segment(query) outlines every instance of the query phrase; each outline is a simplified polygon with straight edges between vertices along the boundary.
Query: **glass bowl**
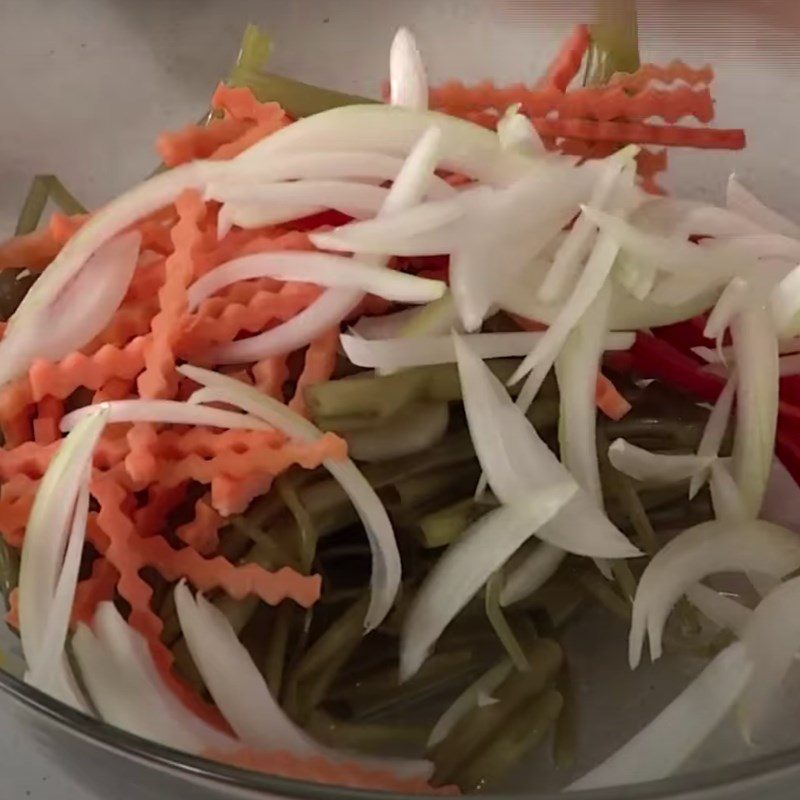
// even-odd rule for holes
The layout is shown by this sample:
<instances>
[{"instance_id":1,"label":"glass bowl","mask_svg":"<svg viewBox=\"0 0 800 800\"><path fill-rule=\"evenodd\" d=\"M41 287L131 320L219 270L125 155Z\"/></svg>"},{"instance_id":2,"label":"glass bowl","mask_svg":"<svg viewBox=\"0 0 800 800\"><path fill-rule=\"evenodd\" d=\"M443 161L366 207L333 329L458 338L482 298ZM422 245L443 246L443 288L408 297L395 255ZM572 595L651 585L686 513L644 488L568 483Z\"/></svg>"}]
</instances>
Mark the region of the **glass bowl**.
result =
<instances>
[{"instance_id":1,"label":"glass bowl","mask_svg":"<svg viewBox=\"0 0 800 800\"><path fill-rule=\"evenodd\" d=\"M268 29L275 41L273 71L342 90L375 97L386 74L387 51L394 30L403 23L415 30L434 83L454 76L469 82L489 77L499 82L531 81L540 75L562 39L577 22L591 21L592 3L518 0L291 0L251 1L75 0L29 0L6 8L0 39L6 116L0 131L0 235L10 234L31 175L56 172L86 204L95 205L151 172L157 158L152 144L158 131L176 128L202 115L212 90L233 61L244 25L250 20ZM677 56L692 64L713 63L718 126L747 128L748 149L732 153L682 152L673 154L667 184L684 195L721 200L727 175L734 170L751 190L790 216L800 217L799 68L800 4L793 0L667 0L640 3L640 28L644 60L666 63ZM375 796L371 793L273 777L231 768L161 747L79 714L22 683L10 668L0 671L0 704L7 726L20 726L51 760L103 798L225 800L272 797L318 798L328 800ZM664 781L580 794L590 800L788 798L800 790L800 725L796 735L790 712L775 737L752 752L723 738L693 760L687 772ZM583 668L604 681L607 697L594 709L580 757L584 768L599 761L656 711L686 682L686 664L643 666L633 678L626 669L622 644L605 636L601 618L575 634L584 644ZM535 800L559 797L549 785L525 783L519 791Z\"/></svg>"}]
</instances>

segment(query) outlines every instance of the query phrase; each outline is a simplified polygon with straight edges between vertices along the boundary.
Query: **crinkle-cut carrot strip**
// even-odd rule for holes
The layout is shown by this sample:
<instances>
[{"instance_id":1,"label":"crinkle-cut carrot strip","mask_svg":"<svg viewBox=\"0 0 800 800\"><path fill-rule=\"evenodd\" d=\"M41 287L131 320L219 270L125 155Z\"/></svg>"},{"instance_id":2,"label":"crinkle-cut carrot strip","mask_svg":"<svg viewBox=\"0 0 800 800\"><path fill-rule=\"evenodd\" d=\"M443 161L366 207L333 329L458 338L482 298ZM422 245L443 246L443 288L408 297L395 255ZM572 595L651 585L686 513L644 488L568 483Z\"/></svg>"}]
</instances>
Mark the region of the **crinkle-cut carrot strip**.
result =
<instances>
[{"instance_id":1,"label":"crinkle-cut carrot strip","mask_svg":"<svg viewBox=\"0 0 800 800\"><path fill-rule=\"evenodd\" d=\"M145 264L138 266L133 276L125 298L125 303L131 303L136 301L152 303L156 299L158 291L163 284L166 272L166 258L159 258Z\"/></svg>"},{"instance_id":2,"label":"crinkle-cut carrot strip","mask_svg":"<svg viewBox=\"0 0 800 800\"><path fill-rule=\"evenodd\" d=\"M272 606L286 599L291 599L307 609L319 599L321 584L320 576L304 576L287 567L271 573L255 563L236 566L223 557L205 558L191 547L175 550L162 536L143 538L131 537L130 548L135 553L141 568L146 566L154 568L168 581L177 581L184 578L202 592L220 589L234 599L256 596Z\"/></svg>"},{"instance_id":3,"label":"crinkle-cut carrot strip","mask_svg":"<svg viewBox=\"0 0 800 800\"><path fill-rule=\"evenodd\" d=\"M211 100L212 109L224 111L231 118L242 121L257 123L271 122L275 118L276 108L283 114L285 114L279 104L272 102L263 103L258 100L250 89L246 87L233 87L220 82L217 86Z\"/></svg>"},{"instance_id":4,"label":"crinkle-cut carrot strip","mask_svg":"<svg viewBox=\"0 0 800 800\"><path fill-rule=\"evenodd\" d=\"M130 450L125 459L125 468L133 484L143 488L157 480L159 464L155 452L157 445L158 435L152 423L135 423L131 427L126 436Z\"/></svg>"},{"instance_id":5,"label":"crinkle-cut carrot strip","mask_svg":"<svg viewBox=\"0 0 800 800\"><path fill-rule=\"evenodd\" d=\"M64 413L64 406L63 401L55 397L47 396L37 404L37 415L33 422L33 436L35 443L43 445L51 444L60 438L59 424Z\"/></svg>"},{"instance_id":6,"label":"crinkle-cut carrot strip","mask_svg":"<svg viewBox=\"0 0 800 800\"><path fill-rule=\"evenodd\" d=\"M620 149L620 144L613 142L596 142L584 140L570 139L562 139L559 143L557 148L561 153L568 155L577 156L584 160L604 158L616 152Z\"/></svg>"},{"instance_id":7,"label":"crinkle-cut carrot strip","mask_svg":"<svg viewBox=\"0 0 800 800\"><path fill-rule=\"evenodd\" d=\"M655 151L647 148L642 148L636 157L638 174L643 178L653 177L657 174L665 171L668 166L668 153L666 149L663 149Z\"/></svg>"},{"instance_id":8,"label":"crinkle-cut carrot strip","mask_svg":"<svg viewBox=\"0 0 800 800\"><path fill-rule=\"evenodd\" d=\"M144 335L150 330L151 321L157 309L156 304L151 301L135 301L121 306L116 312L108 324L83 350L88 354L95 352L104 345L109 344L119 347L123 346L133 338Z\"/></svg>"},{"instance_id":9,"label":"crinkle-cut carrot strip","mask_svg":"<svg viewBox=\"0 0 800 800\"><path fill-rule=\"evenodd\" d=\"M39 479L44 473L60 445L60 440L44 445L33 442L25 442L13 448L0 448L0 480L11 481L16 477L24 476L33 479ZM105 471L122 462L129 450L125 440L116 439L104 434L99 440L94 452L93 461L95 467Z\"/></svg>"},{"instance_id":10,"label":"crinkle-cut carrot strip","mask_svg":"<svg viewBox=\"0 0 800 800\"><path fill-rule=\"evenodd\" d=\"M52 234L55 241L62 246L87 222L90 216L89 214L82 214L68 215L57 211L52 214L49 223L49 229Z\"/></svg>"},{"instance_id":11,"label":"crinkle-cut carrot strip","mask_svg":"<svg viewBox=\"0 0 800 800\"><path fill-rule=\"evenodd\" d=\"M0 533L7 544L16 548L21 547L24 535L39 482L25 475L15 475L0 487Z\"/></svg>"},{"instance_id":12,"label":"crinkle-cut carrot strip","mask_svg":"<svg viewBox=\"0 0 800 800\"><path fill-rule=\"evenodd\" d=\"M278 292L260 291L247 303L231 303L223 298L210 298L201 305L198 314L192 316L176 348L180 356L187 359L201 355L209 346L233 341L242 332L255 333L266 329L272 322L290 319L311 304L320 294L319 288L310 284L285 284Z\"/></svg>"},{"instance_id":13,"label":"crinkle-cut carrot strip","mask_svg":"<svg viewBox=\"0 0 800 800\"><path fill-rule=\"evenodd\" d=\"M639 185L645 192L652 195L661 196L668 194L667 190L659 183L654 175L648 175L644 177L640 176Z\"/></svg>"},{"instance_id":14,"label":"crinkle-cut carrot strip","mask_svg":"<svg viewBox=\"0 0 800 800\"><path fill-rule=\"evenodd\" d=\"M186 706L208 722L222 728L227 727L217 710L203 701L198 694L175 675L172 670L174 658L171 652L160 639L164 621L151 609L153 589L139 574L141 569L149 564L135 546L137 542L148 542L161 541L168 547L162 538L138 539L131 517L123 511L123 505L133 497L110 476L96 476L92 482L92 493L100 505L100 511L92 517L109 540L104 556L120 572L116 590L130 605L129 624L145 637L159 672L170 688Z\"/></svg>"},{"instance_id":15,"label":"crinkle-cut carrot strip","mask_svg":"<svg viewBox=\"0 0 800 800\"><path fill-rule=\"evenodd\" d=\"M102 602L112 600L115 595L119 574L115 568L103 557L99 557L93 562L91 576L77 583L71 618L71 626L73 630L79 623L90 624L94 616L97 606Z\"/></svg>"},{"instance_id":16,"label":"crinkle-cut carrot strip","mask_svg":"<svg viewBox=\"0 0 800 800\"><path fill-rule=\"evenodd\" d=\"M0 390L0 423L4 426L11 422L20 414L27 411L34 402L33 395L28 377L23 377L12 382ZM8 444L6 439L7 446L14 446Z\"/></svg>"},{"instance_id":17,"label":"crinkle-cut carrot strip","mask_svg":"<svg viewBox=\"0 0 800 800\"><path fill-rule=\"evenodd\" d=\"M665 66L649 63L643 64L635 73L616 73L609 81L610 85L622 87L630 91L641 91L655 81L668 85L678 82L683 82L691 86L712 84L714 77L714 70L709 64L699 68L693 68L677 58Z\"/></svg>"},{"instance_id":18,"label":"crinkle-cut carrot strip","mask_svg":"<svg viewBox=\"0 0 800 800\"><path fill-rule=\"evenodd\" d=\"M559 52L551 63L546 73L543 81L544 85L553 87L561 92L565 92L571 82L577 74L590 43L591 38L589 29L587 25L578 25L564 42Z\"/></svg>"},{"instance_id":19,"label":"crinkle-cut carrot strip","mask_svg":"<svg viewBox=\"0 0 800 800\"><path fill-rule=\"evenodd\" d=\"M356 319L364 315L371 316L377 316L385 314L393 307L393 303L384 298L373 295L366 295L356 308L351 313L348 319Z\"/></svg>"},{"instance_id":20,"label":"crinkle-cut carrot strip","mask_svg":"<svg viewBox=\"0 0 800 800\"><path fill-rule=\"evenodd\" d=\"M601 372L598 372L595 397L597 407L609 418L615 420L620 420L632 409L631 405L627 400L619 391L610 379Z\"/></svg>"},{"instance_id":21,"label":"crinkle-cut carrot strip","mask_svg":"<svg viewBox=\"0 0 800 800\"><path fill-rule=\"evenodd\" d=\"M132 380L141 372L144 366L144 352L148 337L137 337L123 348L105 345L92 355L75 352L58 362L53 362L37 359L30 367L28 377L32 399L38 401L48 393L63 400L79 387L84 387L95 391L113 378Z\"/></svg>"},{"instance_id":22,"label":"crinkle-cut carrot strip","mask_svg":"<svg viewBox=\"0 0 800 800\"><path fill-rule=\"evenodd\" d=\"M139 536L144 538L162 533L165 529L168 515L177 509L186 499L188 486L188 481L169 487L164 487L156 482L147 488L147 503L135 510L133 515L136 529Z\"/></svg>"},{"instance_id":23,"label":"crinkle-cut carrot strip","mask_svg":"<svg viewBox=\"0 0 800 800\"><path fill-rule=\"evenodd\" d=\"M206 758L248 770L262 772L280 777L359 789L398 792L408 794L420 794L455 795L459 794L457 787L451 786L435 788L422 779L414 778L401 778L389 771L366 767L354 761L350 762L331 761L321 756L298 756L286 751L259 752L247 749L232 752L207 751L203 754Z\"/></svg>"},{"instance_id":24,"label":"crinkle-cut carrot strip","mask_svg":"<svg viewBox=\"0 0 800 800\"><path fill-rule=\"evenodd\" d=\"M536 118L532 120L540 135L548 136L625 143L651 144L663 146L690 147L702 149L726 149L735 150L742 149L746 143L745 132L741 129L694 128L674 125L653 125L644 123L582 120L576 119L561 119L555 120Z\"/></svg>"},{"instance_id":25,"label":"crinkle-cut carrot strip","mask_svg":"<svg viewBox=\"0 0 800 800\"><path fill-rule=\"evenodd\" d=\"M501 112L513 104L520 104L523 112L530 117L546 117L555 113L560 118L583 118L604 121L612 120L643 121L655 116L672 123L685 116L693 117L702 122L709 122L714 116L713 100L708 88L695 89L688 86L679 86L671 89L647 88L636 94L631 94L622 87L587 87L573 90L565 94L554 88L530 88L520 83L501 87L489 82L469 86L452 81L432 91L431 106L460 115L469 112L484 111Z\"/></svg>"},{"instance_id":26,"label":"crinkle-cut carrot strip","mask_svg":"<svg viewBox=\"0 0 800 800\"><path fill-rule=\"evenodd\" d=\"M224 475L236 479L242 479L253 473L277 475L295 463L306 469L315 469L326 459L340 459L346 456L347 449L344 440L334 434L327 433L315 442L304 443L291 441L278 448L257 448L241 453L233 451L224 451L207 460L193 453L178 460L159 459L158 469L159 481L165 486L171 486L186 480L191 480L208 485L216 475Z\"/></svg>"},{"instance_id":27,"label":"crinkle-cut carrot strip","mask_svg":"<svg viewBox=\"0 0 800 800\"><path fill-rule=\"evenodd\" d=\"M40 229L28 234L12 237L0 243L0 269L15 268L26 268L33 271L43 270L53 259L61 249L61 244L55 240L50 231L46 229Z\"/></svg>"},{"instance_id":28,"label":"crinkle-cut carrot strip","mask_svg":"<svg viewBox=\"0 0 800 800\"><path fill-rule=\"evenodd\" d=\"M277 429L257 430L229 430L214 432L203 428L193 427L183 432L172 429L160 431L158 439L158 455L163 458L180 458L191 454L204 458L210 458L226 452L243 453L252 450L269 448L274 449L280 447L287 441L287 437Z\"/></svg>"},{"instance_id":29,"label":"crinkle-cut carrot strip","mask_svg":"<svg viewBox=\"0 0 800 800\"><path fill-rule=\"evenodd\" d=\"M211 120L207 125L188 125L177 131L160 133L156 141L156 149L165 164L171 167L196 159L207 159L221 146L237 139L251 126L248 121L231 118Z\"/></svg>"},{"instance_id":30,"label":"crinkle-cut carrot strip","mask_svg":"<svg viewBox=\"0 0 800 800\"><path fill-rule=\"evenodd\" d=\"M318 383L329 380L332 375L336 365L339 339L339 327L335 326L310 343L305 353L305 360L303 369L297 381L295 392L288 406L302 415L307 416L307 407L304 394L306 389Z\"/></svg>"},{"instance_id":31,"label":"crinkle-cut carrot strip","mask_svg":"<svg viewBox=\"0 0 800 800\"><path fill-rule=\"evenodd\" d=\"M93 396L92 403L95 404L103 402L131 398L133 390L133 381L119 378L111 378L96 391Z\"/></svg>"},{"instance_id":32,"label":"crinkle-cut carrot strip","mask_svg":"<svg viewBox=\"0 0 800 800\"><path fill-rule=\"evenodd\" d=\"M267 493L271 487L273 475L269 473L252 473L240 478L235 478L224 474L214 476L211 480L211 506L224 517L242 513L247 509L255 498Z\"/></svg>"},{"instance_id":33,"label":"crinkle-cut carrot strip","mask_svg":"<svg viewBox=\"0 0 800 800\"><path fill-rule=\"evenodd\" d=\"M251 368L256 387L265 394L283 401L283 387L289 376L289 370L285 356L273 356L258 362Z\"/></svg>"},{"instance_id":34,"label":"crinkle-cut carrot strip","mask_svg":"<svg viewBox=\"0 0 800 800\"><path fill-rule=\"evenodd\" d=\"M198 499L195 505L195 516L191 521L177 528L176 534L178 538L203 556L208 556L215 552L219 545L219 531L224 524L224 518L210 505L210 496Z\"/></svg>"},{"instance_id":35,"label":"crinkle-cut carrot strip","mask_svg":"<svg viewBox=\"0 0 800 800\"><path fill-rule=\"evenodd\" d=\"M8 603L9 607L4 619L8 626L18 631L20 627L19 616L19 588L15 586L9 594Z\"/></svg>"},{"instance_id":36,"label":"crinkle-cut carrot strip","mask_svg":"<svg viewBox=\"0 0 800 800\"><path fill-rule=\"evenodd\" d=\"M246 368L242 368L224 369L219 370L228 377L243 383L249 386L253 386L253 381L252 377Z\"/></svg>"},{"instance_id":37,"label":"crinkle-cut carrot strip","mask_svg":"<svg viewBox=\"0 0 800 800\"><path fill-rule=\"evenodd\" d=\"M173 397L177 384L174 348L188 306L187 287L191 284L194 273L194 260L197 248L202 238L200 222L205 213L205 204L197 190L187 190L180 195L176 201L179 218L171 233L175 250L166 260L166 278L158 294L160 310L151 322L152 336L146 348L144 357L145 367L137 382L139 393L142 398L158 398Z\"/></svg>"},{"instance_id":38,"label":"crinkle-cut carrot strip","mask_svg":"<svg viewBox=\"0 0 800 800\"><path fill-rule=\"evenodd\" d=\"M23 408L16 415L2 422L2 431L5 443L7 447L13 448L18 446L33 439L32 409Z\"/></svg>"},{"instance_id":39,"label":"crinkle-cut carrot strip","mask_svg":"<svg viewBox=\"0 0 800 800\"><path fill-rule=\"evenodd\" d=\"M210 156L214 160L226 160L234 158L262 139L289 125L292 121L284 111L281 106L276 103L261 104L261 110L262 119L246 131L237 139L227 144L222 145Z\"/></svg>"}]
</instances>

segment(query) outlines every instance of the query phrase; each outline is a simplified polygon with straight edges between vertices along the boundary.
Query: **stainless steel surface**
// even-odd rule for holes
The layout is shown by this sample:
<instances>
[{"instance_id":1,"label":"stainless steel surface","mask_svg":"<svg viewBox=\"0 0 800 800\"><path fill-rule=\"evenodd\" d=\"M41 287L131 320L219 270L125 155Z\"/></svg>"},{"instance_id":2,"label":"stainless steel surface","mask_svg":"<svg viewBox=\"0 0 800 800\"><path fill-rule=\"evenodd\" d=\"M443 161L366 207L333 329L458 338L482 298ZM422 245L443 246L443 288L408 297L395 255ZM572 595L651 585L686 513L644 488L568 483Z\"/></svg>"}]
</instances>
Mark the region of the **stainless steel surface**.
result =
<instances>
[{"instance_id":1,"label":"stainless steel surface","mask_svg":"<svg viewBox=\"0 0 800 800\"><path fill-rule=\"evenodd\" d=\"M593 3L583 0L247 0L0 0L0 82L4 112L0 128L0 236L9 234L31 175L55 171L88 205L98 204L149 172L156 160L152 142L159 130L179 127L201 115L212 89L234 58L243 25L252 19L275 34L274 69L305 80L375 96L386 73L387 46L397 25L408 24L416 31L434 79L495 77L499 82L535 79L570 26L587 18ZM667 0L642 3L643 49L648 60L667 61L679 55L692 63L712 61L717 69L718 123L747 126L750 146L744 154L680 153L673 157L670 184L694 196L719 197L728 173L735 169L747 183L777 205L800 217L800 74L797 43L800 30L800 2L791 0ZM0 799L150 800L156 798L206 800L251 796L190 779L187 772L177 779L163 763L118 755L66 730L41 711L13 702L7 692L0 692ZM775 759L761 767L775 770L762 777L745 776L747 766L726 776L724 785L711 789L707 775L700 789L683 780L669 789L654 787L641 794L621 792L618 797L668 797L701 800L780 800L798 795L800 769Z\"/></svg>"}]
</instances>

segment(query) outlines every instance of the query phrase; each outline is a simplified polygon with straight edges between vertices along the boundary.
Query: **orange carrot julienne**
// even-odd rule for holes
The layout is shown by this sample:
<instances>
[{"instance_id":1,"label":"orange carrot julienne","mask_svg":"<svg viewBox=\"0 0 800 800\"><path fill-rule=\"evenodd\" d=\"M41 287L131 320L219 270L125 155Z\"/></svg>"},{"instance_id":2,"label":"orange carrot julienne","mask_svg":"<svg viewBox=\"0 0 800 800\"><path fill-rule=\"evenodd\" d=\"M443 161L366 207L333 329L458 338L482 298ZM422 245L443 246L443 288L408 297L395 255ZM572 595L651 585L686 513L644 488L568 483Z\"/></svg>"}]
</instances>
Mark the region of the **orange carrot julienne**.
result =
<instances>
[{"instance_id":1,"label":"orange carrot julienne","mask_svg":"<svg viewBox=\"0 0 800 800\"><path fill-rule=\"evenodd\" d=\"M304 393L307 388L319 383L330 379L335 368L339 339L339 330L336 326L313 341L306 350L303 370L297 381L295 393L288 406L302 415L307 415L307 408Z\"/></svg>"},{"instance_id":2,"label":"orange carrot julienne","mask_svg":"<svg viewBox=\"0 0 800 800\"><path fill-rule=\"evenodd\" d=\"M565 42L548 69L543 83L564 92L578 72L585 54L590 44L590 32L587 25L578 25Z\"/></svg>"},{"instance_id":3,"label":"orange carrot julienne","mask_svg":"<svg viewBox=\"0 0 800 800\"><path fill-rule=\"evenodd\" d=\"M224 518L212 507L209 496L198 499L195 505L195 515L191 521L177 528L176 534L179 539L202 555L209 556L216 551L219 545L219 531L224 524Z\"/></svg>"},{"instance_id":4,"label":"orange carrot julienne","mask_svg":"<svg viewBox=\"0 0 800 800\"><path fill-rule=\"evenodd\" d=\"M627 400L619 391L610 379L601 372L598 372L595 398L597 407L609 418L615 420L620 420L631 410L632 406Z\"/></svg>"}]
</instances>

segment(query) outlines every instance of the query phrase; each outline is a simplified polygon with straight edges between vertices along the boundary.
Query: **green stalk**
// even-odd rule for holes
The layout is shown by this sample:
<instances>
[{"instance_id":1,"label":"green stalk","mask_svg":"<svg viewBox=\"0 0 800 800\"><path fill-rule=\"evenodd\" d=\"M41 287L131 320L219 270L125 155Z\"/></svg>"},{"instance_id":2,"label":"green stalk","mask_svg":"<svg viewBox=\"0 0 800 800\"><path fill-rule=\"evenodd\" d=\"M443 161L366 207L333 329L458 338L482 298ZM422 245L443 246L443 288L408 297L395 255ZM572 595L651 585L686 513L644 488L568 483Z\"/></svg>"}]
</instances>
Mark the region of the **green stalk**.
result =
<instances>
[{"instance_id":1,"label":"green stalk","mask_svg":"<svg viewBox=\"0 0 800 800\"><path fill-rule=\"evenodd\" d=\"M361 723L357 724L337 719L324 712L317 710L310 716L305 728L316 738L330 746L380 754L388 748L395 748L402 745L418 748L424 744L428 731L424 726L371 724Z\"/></svg>"},{"instance_id":2,"label":"green stalk","mask_svg":"<svg viewBox=\"0 0 800 800\"><path fill-rule=\"evenodd\" d=\"M267 646L266 654L264 660L264 672L266 680L273 697L280 697L282 687L286 653L293 612L292 604L284 600L275 610L275 615Z\"/></svg>"},{"instance_id":3,"label":"green stalk","mask_svg":"<svg viewBox=\"0 0 800 800\"><path fill-rule=\"evenodd\" d=\"M586 85L602 85L608 82L613 75L619 72L630 73L635 72L640 65L637 12L635 0L599 0L597 4L596 21L591 28L591 36L592 42L585 80Z\"/></svg>"},{"instance_id":4,"label":"green stalk","mask_svg":"<svg viewBox=\"0 0 800 800\"><path fill-rule=\"evenodd\" d=\"M489 510L488 506L479 505L470 497L426 515L419 522L418 538L423 548L430 549L445 547L454 541L475 521L484 513Z\"/></svg>"},{"instance_id":5,"label":"green stalk","mask_svg":"<svg viewBox=\"0 0 800 800\"><path fill-rule=\"evenodd\" d=\"M278 494L294 519L300 540L300 560L303 573L307 574L310 570L315 556L318 534L311 515L300 499L290 477L285 474L278 477L275 482Z\"/></svg>"},{"instance_id":6,"label":"green stalk","mask_svg":"<svg viewBox=\"0 0 800 800\"><path fill-rule=\"evenodd\" d=\"M23 235L34 231L38 226L47 204L50 199L65 213L71 215L86 213L86 209L67 189L57 176L50 174L35 175L32 180L20 213L15 230L15 235Z\"/></svg>"},{"instance_id":7,"label":"green stalk","mask_svg":"<svg viewBox=\"0 0 800 800\"><path fill-rule=\"evenodd\" d=\"M502 570L498 570L488 580L485 589L485 609L486 615L493 629L515 667L519 670L525 672L530 670L528 659L503 612L500 602L500 595L504 580Z\"/></svg>"}]
</instances>

